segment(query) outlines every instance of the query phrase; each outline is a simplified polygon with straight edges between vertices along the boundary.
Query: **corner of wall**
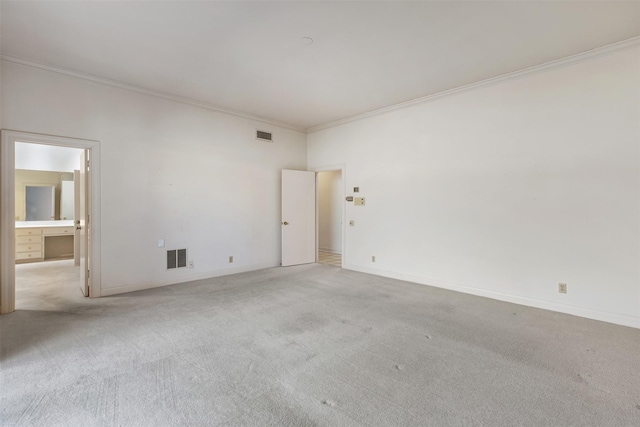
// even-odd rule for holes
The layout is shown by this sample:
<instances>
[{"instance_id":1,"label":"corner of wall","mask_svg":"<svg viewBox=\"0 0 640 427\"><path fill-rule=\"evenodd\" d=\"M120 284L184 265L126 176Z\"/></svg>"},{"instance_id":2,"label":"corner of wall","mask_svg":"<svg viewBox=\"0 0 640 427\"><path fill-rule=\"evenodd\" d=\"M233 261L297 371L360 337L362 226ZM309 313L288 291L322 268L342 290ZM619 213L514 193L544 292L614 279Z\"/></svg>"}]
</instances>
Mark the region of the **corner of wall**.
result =
<instances>
[{"instance_id":1,"label":"corner of wall","mask_svg":"<svg viewBox=\"0 0 640 427\"><path fill-rule=\"evenodd\" d=\"M0 131L3 127L2 124L2 104L3 106L2 97L2 64L3 62L0 58ZM2 3L0 0L0 48L2 45Z\"/></svg>"},{"instance_id":2,"label":"corner of wall","mask_svg":"<svg viewBox=\"0 0 640 427\"><path fill-rule=\"evenodd\" d=\"M350 184L366 189L367 208L347 208L345 222L355 219L356 228L347 227L344 268L404 280L632 327L640 328L637 258L640 250L637 239L628 238L639 231L637 134L638 92L640 84L637 78L639 46L636 40L585 57L565 59L553 65L482 85L415 104L308 132L307 141L309 167L340 163L349 165ZM570 293L560 296L558 282L569 283ZM375 264L370 261L373 254L378 256Z\"/></svg>"}]
</instances>

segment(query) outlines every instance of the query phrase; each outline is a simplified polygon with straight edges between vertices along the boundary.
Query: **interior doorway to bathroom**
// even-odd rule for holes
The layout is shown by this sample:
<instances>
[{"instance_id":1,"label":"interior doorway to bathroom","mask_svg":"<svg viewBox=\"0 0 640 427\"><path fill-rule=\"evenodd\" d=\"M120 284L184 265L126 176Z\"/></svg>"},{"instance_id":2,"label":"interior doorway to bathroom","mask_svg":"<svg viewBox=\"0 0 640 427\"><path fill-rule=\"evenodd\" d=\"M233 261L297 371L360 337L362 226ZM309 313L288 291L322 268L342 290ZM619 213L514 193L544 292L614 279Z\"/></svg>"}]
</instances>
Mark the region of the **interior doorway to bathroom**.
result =
<instances>
[{"instance_id":1,"label":"interior doorway to bathroom","mask_svg":"<svg viewBox=\"0 0 640 427\"><path fill-rule=\"evenodd\" d=\"M2 130L0 150L0 197L2 204L0 215L0 314L12 313L16 308L16 280L23 295L21 308L28 308L28 302L38 295L55 300L63 294L56 287L59 281L73 296L81 295L93 297L100 297L100 277L99 188L99 142L66 137ZM26 213L30 211L26 196L26 189L34 183L55 188L50 193L54 195L53 212L47 221L28 217Z\"/></svg>"}]
</instances>

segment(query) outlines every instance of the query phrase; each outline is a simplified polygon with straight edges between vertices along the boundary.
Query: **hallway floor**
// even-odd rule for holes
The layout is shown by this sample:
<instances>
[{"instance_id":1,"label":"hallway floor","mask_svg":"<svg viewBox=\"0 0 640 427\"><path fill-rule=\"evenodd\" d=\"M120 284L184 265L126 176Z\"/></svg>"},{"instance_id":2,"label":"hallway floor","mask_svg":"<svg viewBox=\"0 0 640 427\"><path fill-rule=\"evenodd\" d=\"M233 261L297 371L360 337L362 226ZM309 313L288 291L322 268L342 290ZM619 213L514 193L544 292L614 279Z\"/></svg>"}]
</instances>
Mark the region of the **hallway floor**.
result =
<instances>
[{"instance_id":1,"label":"hallway floor","mask_svg":"<svg viewBox=\"0 0 640 427\"><path fill-rule=\"evenodd\" d=\"M342 254L327 251L319 250L318 253L318 263L322 264L335 266L338 267L342 267Z\"/></svg>"}]
</instances>

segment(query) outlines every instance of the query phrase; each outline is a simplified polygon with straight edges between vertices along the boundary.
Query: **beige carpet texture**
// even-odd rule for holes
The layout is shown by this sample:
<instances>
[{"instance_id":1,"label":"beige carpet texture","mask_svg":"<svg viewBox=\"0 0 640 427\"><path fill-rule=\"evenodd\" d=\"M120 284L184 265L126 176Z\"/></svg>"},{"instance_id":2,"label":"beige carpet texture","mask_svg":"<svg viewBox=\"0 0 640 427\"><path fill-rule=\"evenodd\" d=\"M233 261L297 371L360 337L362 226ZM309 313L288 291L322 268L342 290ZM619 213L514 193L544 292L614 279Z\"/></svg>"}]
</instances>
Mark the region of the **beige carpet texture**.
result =
<instances>
[{"instance_id":1,"label":"beige carpet texture","mask_svg":"<svg viewBox=\"0 0 640 427\"><path fill-rule=\"evenodd\" d=\"M18 267L18 311L0 317L0 425L5 426L640 426L640 330L317 264L269 269L91 300L80 296L71 261L56 261L42 266Z\"/></svg>"}]
</instances>

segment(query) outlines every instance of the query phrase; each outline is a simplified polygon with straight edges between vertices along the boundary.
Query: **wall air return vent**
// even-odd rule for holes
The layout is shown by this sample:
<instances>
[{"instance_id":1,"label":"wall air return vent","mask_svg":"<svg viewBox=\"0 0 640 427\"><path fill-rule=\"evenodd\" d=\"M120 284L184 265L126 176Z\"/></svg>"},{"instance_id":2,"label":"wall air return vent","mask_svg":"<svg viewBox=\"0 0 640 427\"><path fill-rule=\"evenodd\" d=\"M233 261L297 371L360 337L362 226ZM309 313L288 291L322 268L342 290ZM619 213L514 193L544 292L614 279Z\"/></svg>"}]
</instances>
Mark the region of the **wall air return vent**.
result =
<instances>
[{"instance_id":1,"label":"wall air return vent","mask_svg":"<svg viewBox=\"0 0 640 427\"><path fill-rule=\"evenodd\" d=\"M167 269L183 268L187 266L187 249L180 249L176 250L167 250Z\"/></svg>"},{"instance_id":2,"label":"wall air return vent","mask_svg":"<svg viewBox=\"0 0 640 427\"><path fill-rule=\"evenodd\" d=\"M256 139L269 142L273 142L272 135L272 133L264 131L258 130L256 132Z\"/></svg>"}]
</instances>

